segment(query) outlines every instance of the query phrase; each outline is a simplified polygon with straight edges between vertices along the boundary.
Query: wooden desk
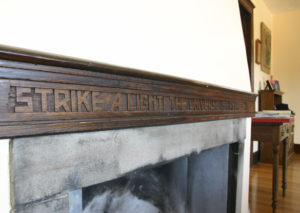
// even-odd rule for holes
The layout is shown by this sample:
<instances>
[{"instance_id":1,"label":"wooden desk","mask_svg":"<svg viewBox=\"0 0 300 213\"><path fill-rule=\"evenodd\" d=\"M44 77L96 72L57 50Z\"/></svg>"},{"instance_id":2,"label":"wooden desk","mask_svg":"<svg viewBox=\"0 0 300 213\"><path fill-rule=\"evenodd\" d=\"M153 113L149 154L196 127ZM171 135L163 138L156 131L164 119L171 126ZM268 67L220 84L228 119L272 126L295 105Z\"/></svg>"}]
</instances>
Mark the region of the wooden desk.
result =
<instances>
[{"instance_id":1,"label":"wooden desk","mask_svg":"<svg viewBox=\"0 0 300 213\"><path fill-rule=\"evenodd\" d=\"M252 118L252 140L257 140L264 143L272 143L273 161L273 174L272 197L272 201L273 213L276 213L278 204L278 198L279 166L279 155L280 143L283 143L283 151L282 160L283 170L282 175L283 173L282 179L283 197L285 196L287 185L287 148L289 137L289 128L290 124L289 123L294 121L294 118Z\"/></svg>"}]
</instances>

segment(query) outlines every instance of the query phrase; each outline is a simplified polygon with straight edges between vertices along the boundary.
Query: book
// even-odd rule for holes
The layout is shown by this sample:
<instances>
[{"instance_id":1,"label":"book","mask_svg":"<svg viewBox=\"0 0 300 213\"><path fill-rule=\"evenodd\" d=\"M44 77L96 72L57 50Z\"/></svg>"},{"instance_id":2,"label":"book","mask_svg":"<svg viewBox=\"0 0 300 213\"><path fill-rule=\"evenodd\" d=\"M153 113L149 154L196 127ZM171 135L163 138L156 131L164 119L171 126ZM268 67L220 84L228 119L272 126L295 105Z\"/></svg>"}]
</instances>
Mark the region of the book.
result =
<instances>
[{"instance_id":1,"label":"book","mask_svg":"<svg viewBox=\"0 0 300 213\"><path fill-rule=\"evenodd\" d=\"M280 115L291 115L291 113L292 115L291 110L264 110L261 112L266 113L276 113Z\"/></svg>"},{"instance_id":2,"label":"book","mask_svg":"<svg viewBox=\"0 0 300 213\"><path fill-rule=\"evenodd\" d=\"M260 118L289 118L291 117L291 111L287 110L265 110L257 112L256 111L255 117Z\"/></svg>"}]
</instances>

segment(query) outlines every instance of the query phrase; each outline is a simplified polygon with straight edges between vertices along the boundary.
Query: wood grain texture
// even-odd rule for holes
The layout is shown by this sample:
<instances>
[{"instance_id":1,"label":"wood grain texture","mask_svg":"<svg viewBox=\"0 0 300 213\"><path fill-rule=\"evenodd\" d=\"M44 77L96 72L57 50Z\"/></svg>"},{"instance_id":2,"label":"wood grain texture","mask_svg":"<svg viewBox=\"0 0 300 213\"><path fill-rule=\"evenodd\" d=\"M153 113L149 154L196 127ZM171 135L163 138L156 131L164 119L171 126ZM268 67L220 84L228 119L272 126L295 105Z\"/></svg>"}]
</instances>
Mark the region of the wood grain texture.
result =
<instances>
[{"instance_id":1,"label":"wood grain texture","mask_svg":"<svg viewBox=\"0 0 300 213\"><path fill-rule=\"evenodd\" d=\"M253 11L255 7L251 0L239 0L239 4L241 19L244 37L245 44L247 56L248 65L252 92L254 91L254 57L253 32L254 32L253 27Z\"/></svg>"},{"instance_id":2,"label":"wood grain texture","mask_svg":"<svg viewBox=\"0 0 300 213\"><path fill-rule=\"evenodd\" d=\"M259 109L260 111L265 110L275 110L277 104L281 104L282 102L282 96L284 93L280 91L262 90L260 90L259 93Z\"/></svg>"},{"instance_id":3,"label":"wood grain texture","mask_svg":"<svg viewBox=\"0 0 300 213\"><path fill-rule=\"evenodd\" d=\"M253 14L253 9L254 11L255 5L249 0L239 0L239 3L243 5L243 6L249 13Z\"/></svg>"},{"instance_id":4,"label":"wood grain texture","mask_svg":"<svg viewBox=\"0 0 300 213\"><path fill-rule=\"evenodd\" d=\"M288 162L291 160L294 154L294 123L293 119L286 119L285 122L290 121L289 123L286 123L280 127L280 132L281 138L289 137L288 138L288 145L287 143L288 149L287 158ZM260 143L259 151L260 153L260 162L264 163L268 163L272 164L273 163L272 154L272 143ZM258 125L260 126L258 127L253 127L257 129L256 130L255 134L259 134L258 138L259 137L265 141L265 142L273 140L272 137L272 131L271 133L268 126L272 124L271 123L259 125L261 123L258 123L254 125ZM281 143L279 153L280 157L280 161L279 162L281 166L283 164L283 160L284 148L283 143ZM274 120L277 120L283 122L283 120L279 119L271 119L270 122L278 122ZM256 122L260 119L253 119L254 122ZM258 136L255 135L251 136L253 137L253 138Z\"/></svg>"},{"instance_id":5,"label":"wood grain texture","mask_svg":"<svg viewBox=\"0 0 300 213\"><path fill-rule=\"evenodd\" d=\"M251 117L254 113L254 107L255 95L248 93L227 89L207 84L125 68L85 61L7 48L0 45L0 101L0 138L71 132L158 125L246 117Z\"/></svg>"},{"instance_id":6,"label":"wood grain texture","mask_svg":"<svg viewBox=\"0 0 300 213\"><path fill-rule=\"evenodd\" d=\"M256 122L254 118L252 123L251 136L253 141L254 140L260 141L261 152L263 150L263 145L270 144L271 148L270 152L272 153L271 157L273 169L272 188L272 201L273 213L277 213L278 204L279 172L279 161L282 157L283 166L284 164L282 177L284 178L282 181L282 187L286 190L287 182L287 161L288 143L290 135L289 132L290 123L282 123L274 122L266 123ZM280 150L280 144L283 144L283 153L281 157L279 152ZM285 196L285 190L283 192L283 196ZM293 119L290 120L293 121Z\"/></svg>"},{"instance_id":7,"label":"wood grain texture","mask_svg":"<svg viewBox=\"0 0 300 213\"><path fill-rule=\"evenodd\" d=\"M272 165L268 164L259 163L250 169L250 187L249 194L250 206L251 212L256 213L267 213L272 212L272 208L270 202L272 194ZM285 197L279 196L278 199L278 206L277 213L298 213L300 208L300 192L299 194L300 186L300 154L295 154L289 165L287 174L287 179L288 185ZM282 175L281 168L279 170L279 177L283 176ZM279 194L282 194L282 189L279 187Z\"/></svg>"},{"instance_id":8,"label":"wood grain texture","mask_svg":"<svg viewBox=\"0 0 300 213\"><path fill-rule=\"evenodd\" d=\"M300 154L300 144L294 144L294 149L295 153Z\"/></svg>"}]
</instances>

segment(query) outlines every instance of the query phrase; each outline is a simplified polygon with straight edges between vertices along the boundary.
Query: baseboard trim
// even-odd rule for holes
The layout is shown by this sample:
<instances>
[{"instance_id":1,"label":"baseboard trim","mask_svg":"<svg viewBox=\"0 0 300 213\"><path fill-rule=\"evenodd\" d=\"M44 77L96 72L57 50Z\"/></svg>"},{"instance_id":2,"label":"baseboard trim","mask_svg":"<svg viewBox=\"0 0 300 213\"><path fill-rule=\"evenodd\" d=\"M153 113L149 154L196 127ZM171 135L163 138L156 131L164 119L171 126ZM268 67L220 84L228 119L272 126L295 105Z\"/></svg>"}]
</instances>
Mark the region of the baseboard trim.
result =
<instances>
[{"instance_id":1,"label":"baseboard trim","mask_svg":"<svg viewBox=\"0 0 300 213\"><path fill-rule=\"evenodd\" d=\"M300 154L300 144L294 144L294 149L295 153Z\"/></svg>"}]
</instances>

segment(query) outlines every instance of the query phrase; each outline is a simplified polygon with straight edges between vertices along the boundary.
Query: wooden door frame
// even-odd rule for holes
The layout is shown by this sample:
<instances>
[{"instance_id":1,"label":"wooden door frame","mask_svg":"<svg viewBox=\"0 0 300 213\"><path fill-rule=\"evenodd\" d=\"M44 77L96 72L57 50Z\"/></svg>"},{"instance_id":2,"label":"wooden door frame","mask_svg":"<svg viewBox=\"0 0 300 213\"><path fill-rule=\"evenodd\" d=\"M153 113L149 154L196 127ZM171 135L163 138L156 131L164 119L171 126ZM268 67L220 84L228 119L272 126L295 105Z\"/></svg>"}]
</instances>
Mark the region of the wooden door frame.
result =
<instances>
[{"instance_id":1,"label":"wooden door frame","mask_svg":"<svg viewBox=\"0 0 300 213\"><path fill-rule=\"evenodd\" d=\"M239 5L243 7L249 14L251 16L250 21L251 30L250 31L251 47L249 51L250 53L250 64L248 61L248 51L246 48L247 55L247 59L249 70L250 79L251 87L251 91L254 92L254 48L253 31L254 31L253 24L253 11L255 7L253 3L249 0L239 0Z\"/></svg>"}]
</instances>

